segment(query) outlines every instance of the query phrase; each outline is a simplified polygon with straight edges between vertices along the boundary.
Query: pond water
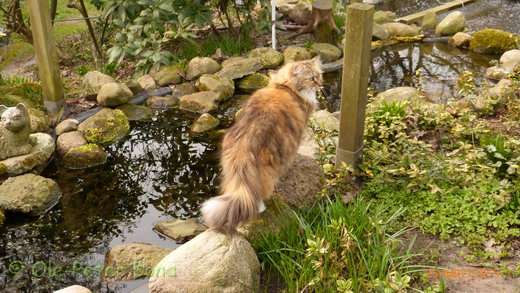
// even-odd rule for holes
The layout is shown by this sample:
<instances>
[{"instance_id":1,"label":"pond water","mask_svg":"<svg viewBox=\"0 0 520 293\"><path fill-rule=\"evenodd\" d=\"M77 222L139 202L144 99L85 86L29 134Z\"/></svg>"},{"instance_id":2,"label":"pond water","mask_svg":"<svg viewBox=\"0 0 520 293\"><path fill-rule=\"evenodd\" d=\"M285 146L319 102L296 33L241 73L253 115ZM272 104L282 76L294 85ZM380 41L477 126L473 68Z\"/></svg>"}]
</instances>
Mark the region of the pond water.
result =
<instances>
[{"instance_id":1,"label":"pond water","mask_svg":"<svg viewBox=\"0 0 520 293\"><path fill-rule=\"evenodd\" d=\"M153 232L152 228L155 223L178 218L197 217L200 203L216 193L218 184L217 171L217 141L204 136L193 136L187 131L195 117L176 110L160 111L153 121L133 124L130 136L126 140L108 147L108 162L101 167L80 171L63 170L51 163L42 175L55 179L63 190L63 196L58 204L43 216L30 218L20 215L7 214L9 221L0 228L0 292L48 292L74 284L83 285L97 292L129 292L146 284L145 280L115 284L104 284L98 276L86 276L80 273L67 273L63 276L52 275L52 270L58 266L70 271L75 267L103 265L104 255L110 248L121 243L144 242L171 248L178 247L176 243ZM482 76L490 61L499 56L486 56L452 48L445 44L414 43L397 45L373 51L370 80L370 87L378 92L397 86L418 86L417 70L422 70L423 88L433 99L441 100L451 95L454 83L460 73L471 70ZM520 25L511 15L520 15L520 3L492 0L469 5L463 8L468 15L470 30L476 30L486 27L499 28L519 33ZM388 0L383 8L397 11L398 15L404 15L435 6L438 1L408 1ZM326 75L327 85L324 90L329 110L334 111L339 109L340 73ZM9 273L9 269L18 271L16 265L24 265L19 274ZM218 114L221 119L233 114L233 110Z\"/></svg>"}]
</instances>

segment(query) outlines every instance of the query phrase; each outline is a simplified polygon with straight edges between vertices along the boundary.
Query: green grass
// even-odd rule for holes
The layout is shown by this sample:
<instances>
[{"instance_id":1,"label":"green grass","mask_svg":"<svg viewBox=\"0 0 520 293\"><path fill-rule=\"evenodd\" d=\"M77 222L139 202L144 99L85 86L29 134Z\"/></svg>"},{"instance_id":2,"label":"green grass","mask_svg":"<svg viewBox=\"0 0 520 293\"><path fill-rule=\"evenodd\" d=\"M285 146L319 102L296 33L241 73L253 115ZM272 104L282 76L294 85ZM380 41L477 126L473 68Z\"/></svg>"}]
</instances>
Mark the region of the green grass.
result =
<instances>
[{"instance_id":1,"label":"green grass","mask_svg":"<svg viewBox=\"0 0 520 293\"><path fill-rule=\"evenodd\" d=\"M182 43L178 51L177 57L182 60L189 60L198 56L211 56L216 53L217 47L221 49L223 54L227 56L240 56L251 50L254 46L254 40L246 36L242 35L237 38L225 36L220 37L214 36L209 37L200 44L189 42Z\"/></svg>"},{"instance_id":2,"label":"green grass","mask_svg":"<svg viewBox=\"0 0 520 293\"><path fill-rule=\"evenodd\" d=\"M359 198L347 205L337 199L328 198L316 203L311 207L295 211L291 215L284 214L277 220L282 228L280 232L266 232L252 243L258 254L264 272L270 272L272 278L282 280L288 292L355 292L378 291L393 287L405 290L409 287L412 276L422 268L410 262L415 255L410 252L412 243L405 249L399 247L400 242L397 238L405 229L389 235L387 228L405 209L399 209L392 214L388 214L389 207Z\"/></svg>"}]
</instances>

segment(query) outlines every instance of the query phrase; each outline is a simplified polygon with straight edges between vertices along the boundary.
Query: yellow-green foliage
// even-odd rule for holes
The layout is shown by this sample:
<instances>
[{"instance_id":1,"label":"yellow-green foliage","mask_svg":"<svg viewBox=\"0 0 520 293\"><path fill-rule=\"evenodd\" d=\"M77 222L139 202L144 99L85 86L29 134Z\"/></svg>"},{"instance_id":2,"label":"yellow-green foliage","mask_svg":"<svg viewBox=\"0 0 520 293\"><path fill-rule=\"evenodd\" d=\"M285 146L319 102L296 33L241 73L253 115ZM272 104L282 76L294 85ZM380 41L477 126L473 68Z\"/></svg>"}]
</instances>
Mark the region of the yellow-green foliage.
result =
<instances>
[{"instance_id":1,"label":"yellow-green foliage","mask_svg":"<svg viewBox=\"0 0 520 293\"><path fill-rule=\"evenodd\" d=\"M473 38L470 43L470 50L480 53L487 54L501 54L505 52L513 49L517 49L519 45L517 36L515 34L506 32L501 30L491 29L485 29L477 32L473 34Z\"/></svg>"},{"instance_id":2,"label":"yellow-green foliage","mask_svg":"<svg viewBox=\"0 0 520 293\"><path fill-rule=\"evenodd\" d=\"M4 163L0 163L0 175L4 174L8 172L8 168L7 167Z\"/></svg>"},{"instance_id":3,"label":"yellow-green foliage","mask_svg":"<svg viewBox=\"0 0 520 293\"><path fill-rule=\"evenodd\" d=\"M0 209L0 225L3 224L3 223L5 219L5 217L2 211Z\"/></svg>"}]
</instances>

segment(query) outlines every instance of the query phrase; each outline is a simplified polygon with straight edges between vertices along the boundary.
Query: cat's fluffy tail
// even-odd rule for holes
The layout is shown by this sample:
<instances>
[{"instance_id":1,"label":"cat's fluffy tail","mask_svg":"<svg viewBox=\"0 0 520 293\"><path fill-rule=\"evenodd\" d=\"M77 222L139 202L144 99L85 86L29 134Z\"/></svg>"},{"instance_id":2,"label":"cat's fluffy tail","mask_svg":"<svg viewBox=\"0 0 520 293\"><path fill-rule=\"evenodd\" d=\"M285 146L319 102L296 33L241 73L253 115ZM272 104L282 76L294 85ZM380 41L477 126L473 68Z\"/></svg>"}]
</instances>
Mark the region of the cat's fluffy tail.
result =
<instances>
[{"instance_id":1,"label":"cat's fluffy tail","mask_svg":"<svg viewBox=\"0 0 520 293\"><path fill-rule=\"evenodd\" d=\"M262 200L257 200L254 195L250 192L248 188L241 187L234 191L234 192L215 197L208 200L204 203L201 209L204 221L209 228L224 232L233 232L241 222L247 221L253 219L257 214L265 209L264 204Z\"/></svg>"}]
</instances>

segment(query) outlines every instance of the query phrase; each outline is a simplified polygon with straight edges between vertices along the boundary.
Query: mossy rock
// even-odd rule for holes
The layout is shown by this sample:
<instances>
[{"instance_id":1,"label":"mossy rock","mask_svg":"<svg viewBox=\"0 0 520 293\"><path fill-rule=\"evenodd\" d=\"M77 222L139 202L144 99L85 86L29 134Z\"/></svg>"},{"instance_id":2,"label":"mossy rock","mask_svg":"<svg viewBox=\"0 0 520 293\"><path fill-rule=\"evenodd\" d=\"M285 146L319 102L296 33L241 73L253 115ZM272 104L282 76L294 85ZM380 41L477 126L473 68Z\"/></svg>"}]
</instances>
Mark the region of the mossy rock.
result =
<instances>
[{"instance_id":1,"label":"mossy rock","mask_svg":"<svg viewBox=\"0 0 520 293\"><path fill-rule=\"evenodd\" d=\"M61 162L63 166L69 169L83 169L92 167L104 164L106 162L107 156L104 150L95 144L87 144L82 146L74 148L68 151L63 157Z\"/></svg>"},{"instance_id":2,"label":"mossy rock","mask_svg":"<svg viewBox=\"0 0 520 293\"><path fill-rule=\"evenodd\" d=\"M153 110L147 107L130 104L125 104L123 105L118 107L117 109L122 111L128 119L130 121L144 121L152 119L154 112Z\"/></svg>"},{"instance_id":3,"label":"mossy rock","mask_svg":"<svg viewBox=\"0 0 520 293\"><path fill-rule=\"evenodd\" d=\"M261 48L257 48L252 50L250 54L250 57L258 57L262 58L263 63L264 61L263 69L272 69L276 68L282 64L284 60L284 55L279 52L269 47L263 47Z\"/></svg>"},{"instance_id":4,"label":"mossy rock","mask_svg":"<svg viewBox=\"0 0 520 293\"><path fill-rule=\"evenodd\" d=\"M470 50L480 53L485 54L502 54L507 51L519 48L518 39L515 34L495 29L484 29L475 33L470 43Z\"/></svg>"},{"instance_id":5,"label":"mossy rock","mask_svg":"<svg viewBox=\"0 0 520 293\"><path fill-rule=\"evenodd\" d=\"M8 168L5 164L0 162L0 175L4 174L8 172Z\"/></svg>"},{"instance_id":6,"label":"mossy rock","mask_svg":"<svg viewBox=\"0 0 520 293\"><path fill-rule=\"evenodd\" d=\"M255 73L241 79L238 83L238 88L245 92L250 93L252 93L259 89L260 89L268 85L270 79L267 75L260 73Z\"/></svg>"},{"instance_id":7,"label":"mossy rock","mask_svg":"<svg viewBox=\"0 0 520 293\"><path fill-rule=\"evenodd\" d=\"M82 133L89 143L104 145L109 145L125 137L129 131L129 120L121 110L114 110L105 108L100 111L80 124L77 129Z\"/></svg>"},{"instance_id":8,"label":"mossy rock","mask_svg":"<svg viewBox=\"0 0 520 293\"><path fill-rule=\"evenodd\" d=\"M191 132L196 133L201 133L209 131L214 129L220 124L220 120L210 114L206 113L204 113L195 121L191 128Z\"/></svg>"},{"instance_id":9,"label":"mossy rock","mask_svg":"<svg viewBox=\"0 0 520 293\"><path fill-rule=\"evenodd\" d=\"M5 216L3 212L3 211L0 210L0 225L1 225L3 224L5 220Z\"/></svg>"},{"instance_id":10,"label":"mossy rock","mask_svg":"<svg viewBox=\"0 0 520 293\"><path fill-rule=\"evenodd\" d=\"M219 93L219 101L223 101L229 99L233 94L235 89L233 80L227 78L209 74L203 74L197 81L195 86L200 92L207 91L213 91Z\"/></svg>"}]
</instances>

